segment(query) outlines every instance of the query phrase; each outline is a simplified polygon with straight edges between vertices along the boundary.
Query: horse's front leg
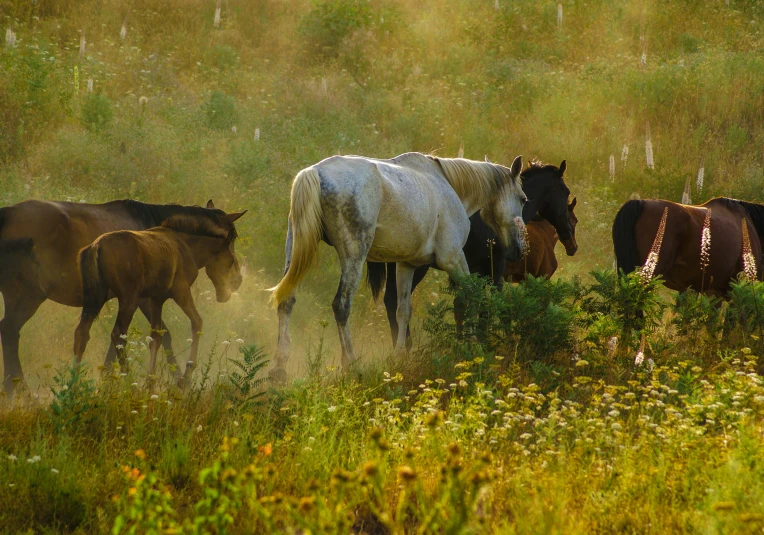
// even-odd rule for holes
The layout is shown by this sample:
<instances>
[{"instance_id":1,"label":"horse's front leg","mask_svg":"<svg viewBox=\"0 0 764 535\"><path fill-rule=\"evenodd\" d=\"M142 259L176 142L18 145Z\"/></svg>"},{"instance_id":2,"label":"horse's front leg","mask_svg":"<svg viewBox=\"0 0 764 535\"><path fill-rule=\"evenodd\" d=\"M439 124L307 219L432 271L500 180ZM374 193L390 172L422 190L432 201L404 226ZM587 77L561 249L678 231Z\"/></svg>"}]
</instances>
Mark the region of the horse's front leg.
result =
<instances>
[{"instance_id":1,"label":"horse's front leg","mask_svg":"<svg viewBox=\"0 0 764 535\"><path fill-rule=\"evenodd\" d=\"M409 264L403 263L396 263L397 297L397 303L396 318L398 325L398 337L396 343L396 352L405 352L407 349L407 336L409 332L409 323L412 313L411 294L415 268Z\"/></svg>"},{"instance_id":2,"label":"horse's front leg","mask_svg":"<svg viewBox=\"0 0 764 535\"><path fill-rule=\"evenodd\" d=\"M438 267L447 273L451 280L451 284L455 285L458 278L470 274L469 267L462 249L451 254L438 256L436 260ZM459 338L461 336L462 326L466 312L467 304L457 293L454 302L454 312L456 327L456 333Z\"/></svg>"},{"instance_id":3,"label":"horse's front leg","mask_svg":"<svg viewBox=\"0 0 764 535\"><path fill-rule=\"evenodd\" d=\"M201 334L203 325L203 321L196 308L191 293L190 288L184 288L175 295L174 299L181 309L191 321L192 337L192 342L189 359L186 364L185 372L178 382L178 387L185 388L190 384L191 377L197 364L199 338Z\"/></svg>"},{"instance_id":4,"label":"horse's front leg","mask_svg":"<svg viewBox=\"0 0 764 535\"><path fill-rule=\"evenodd\" d=\"M162 335L161 341L163 349L166 354L167 362L176 379L179 379L182 374L176 360L174 351L172 345L172 338L168 328L165 322L161 320L160 328ZM148 299L141 299L138 304L139 308L149 322L152 325L152 320L151 301Z\"/></svg>"}]
</instances>

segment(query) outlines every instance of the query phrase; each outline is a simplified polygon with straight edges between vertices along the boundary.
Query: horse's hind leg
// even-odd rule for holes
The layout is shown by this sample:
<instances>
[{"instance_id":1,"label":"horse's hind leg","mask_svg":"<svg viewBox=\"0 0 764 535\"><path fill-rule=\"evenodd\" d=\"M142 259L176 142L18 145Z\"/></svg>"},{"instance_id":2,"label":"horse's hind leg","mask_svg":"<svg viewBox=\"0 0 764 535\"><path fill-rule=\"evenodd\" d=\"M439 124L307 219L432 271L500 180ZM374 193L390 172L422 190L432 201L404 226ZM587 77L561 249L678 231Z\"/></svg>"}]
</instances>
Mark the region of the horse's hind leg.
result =
<instances>
[{"instance_id":1,"label":"horse's hind leg","mask_svg":"<svg viewBox=\"0 0 764 535\"><path fill-rule=\"evenodd\" d=\"M19 348L20 330L35 313L41 304L45 301L45 297L36 295L28 296L12 295L8 292L3 294L5 305L5 316L0 322L0 338L2 343L4 367L4 389L8 396L12 396L17 384L23 382L23 375L19 357Z\"/></svg>"},{"instance_id":2,"label":"horse's hind leg","mask_svg":"<svg viewBox=\"0 0 764 535\"><path fill-rule=\"evenodd\" d=\"M168 328L165 322L161 320L160 329L162 335L161 340L161 344L167 357L167 362L174 374L178 377L180 377L181 373L177 363L172 345L172 338ZM149 299L141 299L138 304L139 308L151 325L152 320L151 311L151 304Z\"/></svg>"},{"instance_id":3,"label":"horse's hind leg","mask_svg":"<svg viewBox=\"0 0 764 535\"><path fill-rule=\"evenodd\" d=\"M117 357L123 368L126 364L124 356L128 329L137 308L137 297L131 296L118 299L118 311L116 320L111 335L111 343L104 363L104 367L107 371Z\"/></svg>"},{"instance_id":4,"label":"horse's hind leg","mask_svg":"<svg viewBox=\"0 0 764 535\"><path fill-rule=\"evenodd\" d=\"M73 351L74 352L75 362L78 365L81 361L90 338L90 331L93 324L105 302L104 301L95 313L89 313L83 308L78 326L75 331Z\"/></svg>"},{"instance_id":5,"label":"horse's hind leg","mask_svg":"<svg viewBox=\"0 0 764 535\"><path fill-rule=\"evenodd\" d=\"M398 297L395 264L389 263L387 266L387 280L385 289L384 302L392 334L393 345L397 344L399 328L397 318ZM430 266L426 265L417 268L414 272L410 293L412 293L417 286L424 278ZM406 347L410 349L412 345L410 326L408 326L406 336Z\"/></svg>"},{"instance_id":6,"label":"horse's hind leg","mask_svg":"<svg viewBox=\"0 0 764 535\"><path fill-rule=\"evenodd\" d=\"M361 256L356 256L348 258L341 258L342 272L338 289L332 304L334 314L338 329L342 350L342 362L343 370L347 370L356 359L354 352L348 323L353 297L361 281L363 265L366 258L366 252Z\"/></svg>"},{"instance_id":7,"label":"horse's hind leg","mask_svg":"<svg viewBox=\"0 0 764 535\"><path fill-rule=\"evenodd\" d=\"M285 384L287 379L286 368L286 363L289 357L289 352L291 339L289 333L289 320L296 300L293 293L284 301L279 304L277 311L279 323L278 340L277 347L274 359L275 363L274 367L269 370L269 377L275 384Z\"/></svg>"},{"instance_id":8,"label":"horse's hind leg","mask_svg":"<svg viewBox=\"0 0 764 535\"><path fill-rule=\"evenodd\" d=\"M151 299L150 304L150 312L151 334L150 359L147 383L149 390L152 390L155 384L156 357L162 342L164 323L162 320L162 309L164 300L160 299ZM177 373L177 365L174 372Z\"/></svg>"}]
</instances>

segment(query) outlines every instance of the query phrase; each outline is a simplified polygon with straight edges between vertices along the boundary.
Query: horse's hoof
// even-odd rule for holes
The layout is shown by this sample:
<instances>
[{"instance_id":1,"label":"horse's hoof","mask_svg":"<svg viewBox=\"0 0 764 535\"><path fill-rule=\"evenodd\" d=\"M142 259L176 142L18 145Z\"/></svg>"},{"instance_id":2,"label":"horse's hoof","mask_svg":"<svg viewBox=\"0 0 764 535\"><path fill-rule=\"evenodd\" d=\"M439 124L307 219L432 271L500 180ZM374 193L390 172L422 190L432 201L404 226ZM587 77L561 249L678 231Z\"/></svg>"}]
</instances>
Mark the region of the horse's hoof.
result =
<instances>
[{"instance_id":1,"label":"horse's hoof","mask_svg":"<svg viewBox=\"0 0 764 535\"><path fill-rule=\"evenodd\" d=\"M285 368L279 367L275 367L268 371L269 380L275 385L281 386L287 384L287 373Z\"/></svg>"}]
</instances>

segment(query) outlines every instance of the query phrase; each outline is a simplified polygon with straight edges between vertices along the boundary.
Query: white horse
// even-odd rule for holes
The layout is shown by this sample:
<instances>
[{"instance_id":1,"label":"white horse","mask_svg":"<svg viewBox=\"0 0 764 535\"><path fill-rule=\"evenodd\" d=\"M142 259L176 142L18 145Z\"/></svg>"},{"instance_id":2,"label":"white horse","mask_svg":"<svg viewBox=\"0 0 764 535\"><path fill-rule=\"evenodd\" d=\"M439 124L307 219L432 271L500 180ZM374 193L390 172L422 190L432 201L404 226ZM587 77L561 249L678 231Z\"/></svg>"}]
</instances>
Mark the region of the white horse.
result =
<instances>
[{"instance_id":1,"label":"white horse","mask_svg":"<svg viewBox=\"0 0 764 535\"><path fill-rule=\"evenodd\" d=\"M341 277L333 308L342 348L342 365L345 370L355 359L348 323L352 299L360 283L365 260L396 263L398 305L396 313L399 329L396 349L405 351L407 327L411 316L411 286L415 267L434 263L452 277L470 273L462 250L470 230L469 217L480 210L483 219L497 234L503 246L520 255L523 236L522 209L527 200L518 177L522 168L521 156L516 157L510 168L488 162L433 157L417 153L406 153L395 158L384 160L353 156L333 156L299 172L293 182L286 245L286 272L277 286L271 289L279 320L279 335L274 368L269 372L272 379L282 382L286 379L285 365L289 356L288 322L295 300L295 289L313 262L321 238L336 249L341 264Z\"/></svg>"}]
</instances>

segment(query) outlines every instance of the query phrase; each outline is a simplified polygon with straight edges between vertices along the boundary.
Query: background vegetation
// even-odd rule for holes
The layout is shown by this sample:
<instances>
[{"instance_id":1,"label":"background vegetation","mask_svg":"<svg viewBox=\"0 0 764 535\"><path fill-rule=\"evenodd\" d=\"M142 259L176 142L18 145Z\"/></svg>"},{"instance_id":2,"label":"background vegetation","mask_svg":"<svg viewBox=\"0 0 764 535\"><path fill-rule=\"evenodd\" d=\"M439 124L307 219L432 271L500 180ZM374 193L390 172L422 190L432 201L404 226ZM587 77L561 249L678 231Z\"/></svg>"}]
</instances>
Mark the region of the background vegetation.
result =
<instances>
[{"instance_id":1,"label":"background vegetation","mask_svg":"<svg viewBox=\"0 0 764 535\"><path fill-rule=\"evenodd\" d=\"M211 512L228 495L238 530L266 526L336 531L401 532L432 526L510 532L741 531L761 528L761 388L755 375L760 287L742 287L728 309L692 295L679 302L659 289L642 294L648 325L622 297L638 288L618 286L611 271L610 223L619 205L633 195L679 200L689 180L694 203L719 195L762 201L764 122L764 5L754 0L592 0L584 1L224 0L216 23L216 1L0 0L0 18L7 33L0 55L0 205L36 198L97 202L126 196L150 202L204 203L210 196L223 209L250 209L241 223L237 250L246 263L246 281L230 304L215 304L205 280L197 288L210 366L191 397L165 393L155 399L132 383L142 381L141 368L100 386L66 368L77 312L48 302L22 332L22 360L33 392L45 398L44 408L7 411L0 421L0 457L0 524L7 530L110 531L121 512L126 527L145 511L128 492L142 474L141 500L158 500L167 529L224 530ZM296 171L336 152L389 157L411 150L454 156L462 143L467 157L507 163L516 155L569 165L568 182L579 201L578 254L561 260L558 285L533 282L509 290L511 299L486 294L474 280L472 340L454 340L440 275L432 273L415 298L417 358L392 362L384 311L362 290L354 303L353 333L365 366L345 382L326 375L338 356L330 304L337 282L337 264L329 248L304 284L294 313L292 375L310 377L266 398L251 398L258 386L230 383L228 372L252 379L259 345L268 356L276 343L275 318L264 291L281 276L289 188ZM94 371L102 357L113 316L102 315L86 358ZM181 351L189 327L176 309L168 307L171 330ZM145 359L145 323L131 334L137 363ZM644 331L653 372L633 364ZM369 437L378 426L390 449ZM653 150L654 167L647 167L647 139ZM237 367L240 348L249 352Z\"/></svg>"}]
</instances>

